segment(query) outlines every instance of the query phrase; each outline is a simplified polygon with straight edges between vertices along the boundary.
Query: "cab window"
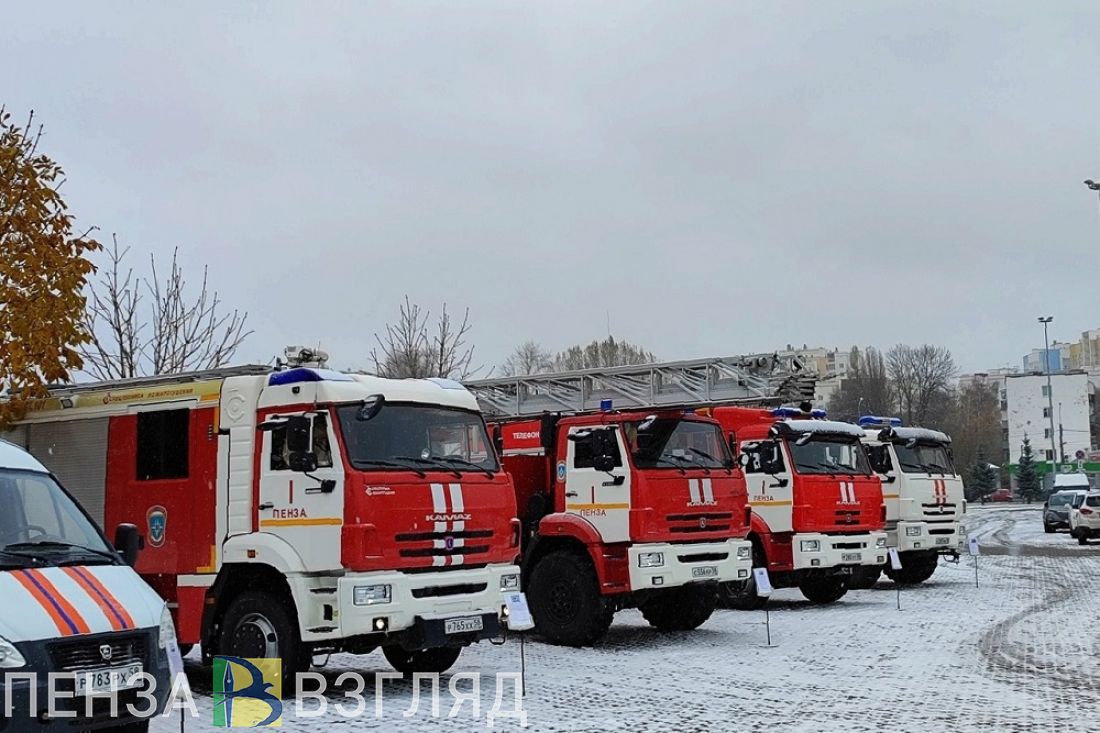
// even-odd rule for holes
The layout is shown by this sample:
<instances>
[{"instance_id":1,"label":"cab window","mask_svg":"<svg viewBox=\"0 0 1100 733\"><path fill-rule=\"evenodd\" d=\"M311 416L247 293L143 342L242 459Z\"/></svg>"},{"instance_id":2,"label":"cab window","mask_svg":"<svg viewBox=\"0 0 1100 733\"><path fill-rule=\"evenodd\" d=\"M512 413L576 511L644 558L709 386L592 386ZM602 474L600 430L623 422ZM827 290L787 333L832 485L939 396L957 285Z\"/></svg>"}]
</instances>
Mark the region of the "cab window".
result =
<instances>
[{"instance_id":1,"label":"cab window","mask_svg":"<svg viewBox=\"0 0 1100 733\"><path fill-rule=\"evenodd\" d=\"M593 452L594 441L590 440L572 441L573 449L573 468L593 468L594 450ZM610 445L610 454L614 460L614 466L618 467L622 466L622 460L617 438L613 436Z\"/></svg>"},{"instance_id":2,"label":"cab window","mask_svg":"<svg viewBox=\"0 0 1100 733\"><path fill-rule=\"evenodd\" d=\"M313 417L312 428L312 452L316 455L318 467L331 467L333 463L327 423L327 414L318 414ZM279 426L271 431L271 442L270 471L289 470L289 452L286 441L287 426Z\"/></svg>"}]
</instances>

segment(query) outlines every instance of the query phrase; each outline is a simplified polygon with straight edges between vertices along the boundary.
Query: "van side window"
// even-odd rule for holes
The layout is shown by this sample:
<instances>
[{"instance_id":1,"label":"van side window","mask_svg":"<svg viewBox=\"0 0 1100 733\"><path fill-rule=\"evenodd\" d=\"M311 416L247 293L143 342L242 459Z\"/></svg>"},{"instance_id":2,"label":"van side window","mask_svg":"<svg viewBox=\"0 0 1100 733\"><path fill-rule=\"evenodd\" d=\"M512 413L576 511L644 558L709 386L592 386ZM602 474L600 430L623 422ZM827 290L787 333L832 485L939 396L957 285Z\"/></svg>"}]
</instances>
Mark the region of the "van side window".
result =
<instances>
[{"instance_id":1,"label":"van side window","mask_svg":"<svg viewBox=\"0 0 1100 733\"><path fill-rule=\"evenodd\" d=\"M328 434L327 417L326 413L313 416L312 431L312 452L316 455L319 468L332 466L332 453ZM289 470L289 452L286 445L286 426L280 426L271 431L271 443L270 470L274 471Z\"/></svg>"},{"instance_id":2,"label":"van side window","mask_svg":"<svg viewBox=\"0 0 1100 733\"><path fill-rule=\"evenodd\" d=\"M590 440L573 441L574 454L573 455L573 468L593 468L593 446L594 442ZM622 462L621 455L618 443L617 438L613 437L611 444L611 454L615 461L615 467L622 467Z\"/></svg>"},{"instance_id":3,"label":"van side window","mask_svg":"<svg viewBox=\"0 0 1100 733\"><path fill-rule=\"evenodd\" d=\"M137 413L137 477L139 481L188 478L189 472L189 435L190 409L180 409Z\"/></svg>"}]
</instances>

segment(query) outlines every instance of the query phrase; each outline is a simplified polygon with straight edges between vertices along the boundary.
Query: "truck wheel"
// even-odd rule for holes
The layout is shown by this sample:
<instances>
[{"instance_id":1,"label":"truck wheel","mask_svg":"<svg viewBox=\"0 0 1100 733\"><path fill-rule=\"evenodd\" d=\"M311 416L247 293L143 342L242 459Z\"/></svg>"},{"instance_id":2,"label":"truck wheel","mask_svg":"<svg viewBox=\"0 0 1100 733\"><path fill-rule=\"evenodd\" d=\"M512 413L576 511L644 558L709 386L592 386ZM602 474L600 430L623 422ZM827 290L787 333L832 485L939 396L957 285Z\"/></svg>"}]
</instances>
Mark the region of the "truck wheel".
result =
<instances>
[{"instance_id":1,"label":"truck wheel","mask_svg":"<svg viewBox=\"0 0 1100 733\"><path fill-rule=\"evenodd\" d=\"M798 587L802 593L807 599L816 604L829 604L838 600L848 592L847 580L841 576L830 576L830 577L807 580Z\"/></svg>"},{"instance_id":2,"label":"truck wheel","mask_svg":"<svg viewBox=\"0 0 1100 733\"><path fill-rule=\"evenodd\" d=\"M429 649L409 651L395 645L383 646L383 655L395 669L403 674L424 673L442 673L452 667L461 653L463 647L441 647Z\"/></svg>"},{"instance_id":3,"label":"truck wheel","mask_svg":"<svg viewBox=\"0 0 1100 733\"><path fill-rule=\"evenodd\" d=\"M913 585L921 583L929 579L934 573L938 565L938 554L921 552L917 553L906 553L901 556L902 570L888 570L889 576L894 582L904 585Z\"/></svg>"},{"instance_id":4,"label":"truck wheel","mask_svg":"<svg viewBox=\"0 0 1100 733\"><path fill-rule=\"evenodd\" d=\"M312 662L311 650L301 642L296 622L280 597L263 592L246 591L235 598L229 605L222 620L217 649L217 655L247 658L280 658L282 662L282 691L284 696L292 695L296 687L296 674L308 670Z\"/></svg>"},{"instance_id":5,"label":"truck wheel","mask_svg":"<svg viewBox=\"0 0 1100 733\"><path fill-rule=\"evenodd\" d=\"M755 576L751 573L748 581L733 581L719 584L718 600L724 607L736 610L762 610L768 602L768 598L757 595ZM753 568L766 567L766 559L758 545L753 542Z\"/></svg>"},{"instance_id":6,"label":"truck wheel","mask_svg":"<svg viewBox=\"0 0 1100 733\"><path fill-rule=\"evenodd\" d=\"M694 630L710 618L717 604L717 588L695 585L688 585L680 588L663 591L653 596L640 607L643 616L652 627L663 632Z\"/></svg>"},{"instance_id":7,"label":"truck wheel","mask_svg":"<svg viewBox=\"0 0 1100 733\"><path fill-rule=\"evenodd\" d=\"M598 578L589 560L569 550L559 550L550 553L539 561L532 572L528 592L531 608L537 631L549 642L574 647L590 645L604 637L614 615L599 592Z\"/></svg>"},{"instance_id":8,"label":"truck wheel","mask_svg":"<svg viewBox=\"0 0 1100 733\"><path fill-rule=\"evenodd\" d=\"M862 566L854 570L848 585L849 589L861 590L865 590L873 588L879 579L883 570L883 566Z\"/></svg>"}]
</instances>

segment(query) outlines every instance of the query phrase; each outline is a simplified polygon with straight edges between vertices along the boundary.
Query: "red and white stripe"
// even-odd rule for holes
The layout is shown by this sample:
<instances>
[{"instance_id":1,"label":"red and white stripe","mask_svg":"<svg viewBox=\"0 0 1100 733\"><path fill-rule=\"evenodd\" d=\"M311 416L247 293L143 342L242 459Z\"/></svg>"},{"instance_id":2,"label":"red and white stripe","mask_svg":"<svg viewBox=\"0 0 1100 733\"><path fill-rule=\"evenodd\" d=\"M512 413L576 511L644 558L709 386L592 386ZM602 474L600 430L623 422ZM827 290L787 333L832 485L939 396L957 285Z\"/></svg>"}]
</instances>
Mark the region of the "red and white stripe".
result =
<instances>
[{"instance_id":1,"label":"red and white stripe","mask_svg":"<svg viewBox=\"0 0 1100 733\"><path fill-rule=\"evenodd\" d=\"M432 483L430 487L432 496L433 508L433 514L461 514L465 512L462 488L461 483L450 483L446 485L439 483ZM462 532L465 528L465 522L460 520L434 522L434 533L441 533ZM432 555L432 566L460 565L464 563L464 555ZM445 539L435 539L433 543L433 549L442 550L446 549ZM455 537L453 541L453 548L459 548L464 546L464 539Z\"/></svg>"}]
</instances>

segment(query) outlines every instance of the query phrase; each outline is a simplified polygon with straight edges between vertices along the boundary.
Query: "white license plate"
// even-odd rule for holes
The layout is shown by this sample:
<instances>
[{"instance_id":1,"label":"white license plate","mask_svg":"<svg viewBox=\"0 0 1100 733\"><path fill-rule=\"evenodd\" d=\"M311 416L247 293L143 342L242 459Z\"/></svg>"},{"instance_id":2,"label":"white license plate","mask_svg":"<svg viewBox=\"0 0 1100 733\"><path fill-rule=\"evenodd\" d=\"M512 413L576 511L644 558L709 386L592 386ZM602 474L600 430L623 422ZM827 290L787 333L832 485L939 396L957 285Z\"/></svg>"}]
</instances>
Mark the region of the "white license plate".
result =
<instances>
[{"instance_id":1,"label":"white license plate","mask_svg":"<svg viewBox=\"0 0 1100 733\"><path fill-rule=\"evenodd\" d=\"M861 553L842 553L842 562L861 562Z\"/></svg>"},{"instance_id":2,"label":"white license plate","mask_svg":"<svg viewBox=\"0 0 1100 733\"><path fill-rule=\"evenodd\" d=\"M696 567L692 569L692 578L704 578L717 577L718 573L717 568L712 566L706 566L702 567Z\"/></svg>"},{"instance_id":3,"label":"white license plate","mask_svg":"<svg viewBox=\"0 0 1100 733\"><path fill-rule=\"evenodd\" d=\"M483 628L483 620L481 616L473 616L445 620L445 634L454 634L481 631Z\"/></svg>"},{"instance_id":4,"label":"white license plate","mask_svg":"<svg viewBox=\"0 0 1100 733\"><path fill-rule=\"evenodd\" d=\"M935 539L935 545L947 545L951 542L949 537L940 537Z\"/></svg>"},{"instance_id":5,"label":"white license plate","mask_svg":"<svg viewBox=\"0 0 1100 733\"><path fill-rule=\"evenodd\" d=\"M102 693L133 688L138 686L141 681L139 677L143 670L142 664L136 663L124 667L82 671L76 673L75 695L80 696Z\"/></svg>"}]
</instances>

